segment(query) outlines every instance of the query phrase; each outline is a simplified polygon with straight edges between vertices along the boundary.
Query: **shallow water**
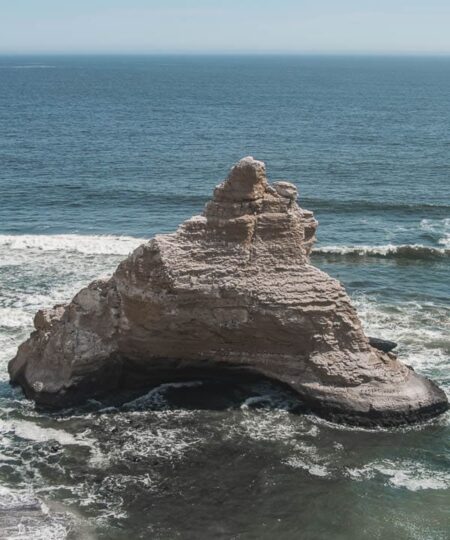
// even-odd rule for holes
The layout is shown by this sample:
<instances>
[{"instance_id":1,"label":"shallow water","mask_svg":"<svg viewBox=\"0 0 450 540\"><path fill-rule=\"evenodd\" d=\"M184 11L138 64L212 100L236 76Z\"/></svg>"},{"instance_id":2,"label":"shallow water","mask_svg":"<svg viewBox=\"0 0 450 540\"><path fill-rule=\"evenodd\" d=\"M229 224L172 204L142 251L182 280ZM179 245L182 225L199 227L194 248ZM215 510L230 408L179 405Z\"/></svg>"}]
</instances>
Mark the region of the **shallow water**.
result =
<instances>
[{"instance_id":1,"label":"shallow water","mask_svg":"<svg viewBox=\"0 0 450 540\"><path fill-rule=\"evenodd\" d=\"M447 538L450 478L448 414L419 427L373 431L338 426L298 412L298 402L278 388L263 383L221 387L197 380L185 385L164 385L143 395L125 395L54 414L40 412L7 382L6 363L31 330L33 314L38 308L69 300L79 288L100 275L107 275L140 242L156 233L174 230L180 221L199 211L232 162L249 153L267 162L270 179L288 178L299 185L301 205L314 211L321 224L313 263L340 279L351 294L368 334L398 341L400 358L450 391L449 284L450 195L449 188L450 59L141 57L137 58L0 58L0 366L0 538L185 539L213 538L260 539L442 539Z\"/></svg>"}]
</instances>

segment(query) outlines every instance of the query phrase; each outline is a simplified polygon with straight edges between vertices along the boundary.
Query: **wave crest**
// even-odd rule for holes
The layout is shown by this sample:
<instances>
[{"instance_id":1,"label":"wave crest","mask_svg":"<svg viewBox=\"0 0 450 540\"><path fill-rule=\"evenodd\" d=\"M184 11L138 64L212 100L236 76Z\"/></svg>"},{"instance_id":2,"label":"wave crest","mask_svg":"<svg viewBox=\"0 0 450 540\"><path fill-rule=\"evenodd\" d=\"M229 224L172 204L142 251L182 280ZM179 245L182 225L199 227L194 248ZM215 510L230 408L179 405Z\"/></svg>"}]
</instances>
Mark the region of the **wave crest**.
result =
<instances>
[{"instance_id":1,"label":"wave crest","mask_svg":"<svg viewBox=\"0 0 450 540\"><path fill-rule=\"evenodd\" d=\"M313 250L313 255L318 255L338 257L347 257L351 258L366 257L393 258L421 260L435 260L450 257L450 249L422 245L418 244L404 245L399 245L388 244L379 246L361 245L352 245L354 246L339 245L318 247Z\"/></svg>"},{"instance_id":2,"label":"wave crest","mask_svg":"<svg viewBox=\"0 0 450 540\"><path fill-rule=\"evenodd\" d=\"M25 250L32 251L58 251L75 252L85 254L118 255L127 255L142 243L148 241L144 239L127 236L101 235L54 234L56 235L0 235L0 248L7 248L8 250L19 251Z\"/></svg>"}]
</instances>

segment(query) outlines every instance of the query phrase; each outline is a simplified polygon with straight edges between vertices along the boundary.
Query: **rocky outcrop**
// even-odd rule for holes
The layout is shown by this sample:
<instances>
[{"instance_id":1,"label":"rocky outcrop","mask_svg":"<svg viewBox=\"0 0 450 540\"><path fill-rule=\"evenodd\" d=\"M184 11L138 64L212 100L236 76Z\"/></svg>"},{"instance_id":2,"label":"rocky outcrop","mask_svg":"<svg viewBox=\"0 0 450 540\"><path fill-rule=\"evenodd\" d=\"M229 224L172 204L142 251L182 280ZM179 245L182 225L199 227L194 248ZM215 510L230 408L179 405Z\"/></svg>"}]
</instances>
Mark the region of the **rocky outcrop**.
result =
<instances>
[{"instance_id":1,"label":"rocky outcrop","mask_svg":"<svg viewBox=\"0 0 450 540\"><path fill-rule=\"evenodd\" d=\"M139 247L120 265L109 280L94 282L78 293L68 305L41 311L35 317L35 330L8 366L12 382L20 384L27 395L43 405L63 406L119 388L132 387L202 376L242 378L257 374L280 382L292 388L310 409L330 418L357 423L390 425L421 420L446 410L448 400L437 386L399 362L394 354L372 347L341 284L310 264L309 257L318 225L311 212L298 208L296 186L287 182L267 183L264 163L248 157L236 164L225 181L218 186L203 213L184 222L175 233L157 236Z\"/></svg>"},{"instance_id":2,"label":"rocky outcrop","mask_svg":"<svg viewBox=\"0 0 450 540\"><path fill-rule=\"evenodd\" d=\"M368 338L369 342L370 345L375 348L384 352L389 352L396 348L398 344L397 343L392 341L369 336Z\"/></svg>"}]
</instances>

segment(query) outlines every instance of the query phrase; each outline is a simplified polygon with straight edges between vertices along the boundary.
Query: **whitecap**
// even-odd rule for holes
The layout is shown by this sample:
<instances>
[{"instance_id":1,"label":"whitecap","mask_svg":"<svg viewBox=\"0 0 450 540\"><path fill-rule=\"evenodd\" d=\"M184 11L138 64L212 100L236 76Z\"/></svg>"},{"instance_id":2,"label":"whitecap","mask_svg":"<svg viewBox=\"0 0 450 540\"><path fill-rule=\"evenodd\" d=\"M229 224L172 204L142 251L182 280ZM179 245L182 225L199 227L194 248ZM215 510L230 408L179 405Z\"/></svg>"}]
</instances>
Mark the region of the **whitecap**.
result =
<instances>
[{"instance_id":1,"label":"whitecap","mask_svg":"<svg viewBox=\"0 0 450 540\"><path fill-rule=\"evenodd\" d=\"M446 248L450 248L450 218L445 218L440 220L426 219L422 219L420 223L420 228L433 238L438 244L442 245Z\"/></svg>"},{"instance_id":2,"label":"whitecap","mask_svg":"<svg viewBox=\"0 0 450 540\"><path fill-rule=\"evenodd\" d=\"M313 248L313 255L328 255L346 257L371 257L392 258L411 259L432 260L450 257L450 249L429 246L418 244L407 244L401 245L388 244L384 245L332 245Z\"/></svg>"}]
</instances>

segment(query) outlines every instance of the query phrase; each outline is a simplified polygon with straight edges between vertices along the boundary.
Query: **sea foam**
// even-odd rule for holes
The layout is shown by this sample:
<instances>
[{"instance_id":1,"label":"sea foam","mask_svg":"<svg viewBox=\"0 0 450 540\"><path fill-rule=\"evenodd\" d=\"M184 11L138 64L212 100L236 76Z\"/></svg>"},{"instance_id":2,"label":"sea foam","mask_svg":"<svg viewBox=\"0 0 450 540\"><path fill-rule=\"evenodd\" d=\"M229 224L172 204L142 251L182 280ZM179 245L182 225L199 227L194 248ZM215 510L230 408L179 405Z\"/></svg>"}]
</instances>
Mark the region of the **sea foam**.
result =
<instances>
[{"instance_id":1,"label":"sea foam","mask_svg":"<svg viewBox=\"0 0 450 540\"><path fill-rule=\"evenodd\" d=\"M318 247L313 250L313 255L334 256L338 256L351 258L364 257L396 258L422 260L429 260L440 259L450 257L450 249L434 247L418 244L407 244L401 245L387 244L385 245L333 245Z\"/></svg>"},{"instance_id":2,"label":"sea foam","mask_svg":"<svg viewBox=\"0 0 450 540\"><path fill-rule=\"evenodd\" d=\"M361 468L352 468L347 470L348 476L355 480L362 480L373 479L378 477L392 487L397 488L403 488L412 491L417 491L426 489L439 490L444 490L450 487L450 473L443 471L439 471L433 470L419 463L411 461L400 461L382 460L384 461L370 463Z\"/></svg>"},{"instance_id":3,"label":"sea foam","mask_svg":"<svg viewBox=\"0 0 450 540\"><path fill-rule=\"evenodd\" d=\"M55 251L76 252L84 254L127 255L140 244L147 241L146 239L127 236L105 235L91 235L62 234L58 235L0 235L0 251L4 248L11 250L48 251Z\"/></svg>"}]
</instances>

